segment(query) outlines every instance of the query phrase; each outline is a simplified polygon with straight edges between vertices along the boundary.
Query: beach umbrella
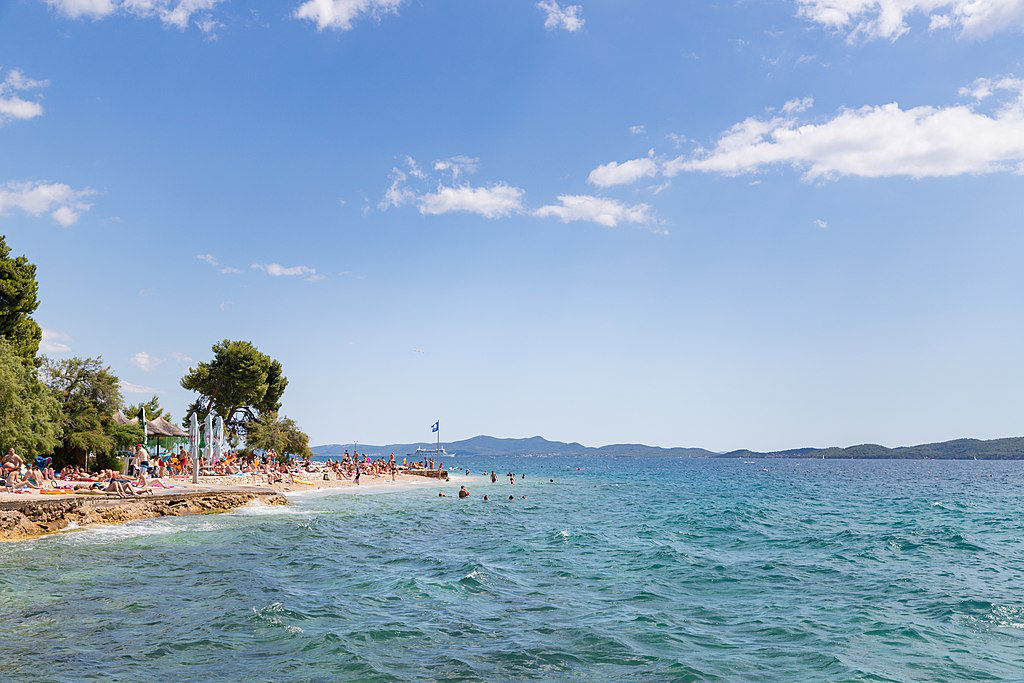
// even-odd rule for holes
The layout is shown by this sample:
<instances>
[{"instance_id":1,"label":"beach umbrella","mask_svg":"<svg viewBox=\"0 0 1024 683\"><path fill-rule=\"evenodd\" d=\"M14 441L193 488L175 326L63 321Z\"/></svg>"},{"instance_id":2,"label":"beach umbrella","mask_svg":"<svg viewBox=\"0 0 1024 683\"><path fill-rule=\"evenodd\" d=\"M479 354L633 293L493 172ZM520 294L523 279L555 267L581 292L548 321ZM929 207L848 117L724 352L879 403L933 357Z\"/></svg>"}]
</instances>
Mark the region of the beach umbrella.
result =
<instances>
[{"instance_id":1,"label":"beach umbrella","mask_svg":"<svg viewBox=\"0 0 1024 683\"><path fill-rule=\"evenodd\" d=\"M212 460L212 455L213 447L212 443L213 439L213 418L212 413L208 413L204 421L204 438L205 442L204 446L204 461L208 463Z\"/></svg>"},{"instance_id":2,"label":"beach umbrella","mask_svg":"<svg viewBox=\"0 0 1024 683\"><path fill-rule=\"evenodd\" d=\"M144 405L140 410L138 416L139 420L143 427L144 436L143 443L144 445L148 446L148 427L146 419L146 413Z\"/></svg>"},{"instance_id":3,"label":"beach umbrella","mask_svg":"<svg viewBox=\"0 0 1024 683\"><path fill-rule=\"evenodd\" d=\"M190 455L193 465L193 483L198 483L198 461L199 453L198 449L199 437L199 431L198 420L196 414L192 413L189 419L189 425Z\"/></svg>"},{"instance_id":4,"label":"beach umbrella","mask_svg":"<svg viewBox=\"0 0 1024 683\"><path fill-rule=\"evenodd\" d=\"M219 415L217 415L214 422L214 437L215 457L219 463L224 458L224 423L223 418Z\"/></svg>"}]
</instances>

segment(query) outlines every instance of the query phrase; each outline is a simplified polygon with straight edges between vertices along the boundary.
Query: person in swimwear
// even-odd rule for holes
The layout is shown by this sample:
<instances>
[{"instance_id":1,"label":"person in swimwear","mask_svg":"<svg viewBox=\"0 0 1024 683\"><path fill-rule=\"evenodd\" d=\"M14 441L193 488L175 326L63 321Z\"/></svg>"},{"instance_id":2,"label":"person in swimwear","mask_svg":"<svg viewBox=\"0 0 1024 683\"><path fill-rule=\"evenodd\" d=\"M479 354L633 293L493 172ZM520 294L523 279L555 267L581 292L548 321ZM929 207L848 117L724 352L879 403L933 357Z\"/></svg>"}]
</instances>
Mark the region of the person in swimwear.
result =
<instances>
[{"instance_id":1,"label":"person in swimwear","mask_svg":"<svg viewBox=\"0 0 1024 683\"><path fill-rule=\"evenodd\" d=\"M460 489L458 493L460 499L463 498L467 497L471 494L470 493L466 488L463 484Z\"/></svg>"},{"instance_id":2,"label":"person in swimwear","mask_svg":"<svg viewBox=\"0 0 1024 683\"><path fill-rule=\"evenodd\" d=\"M23 459L17 455L14 448L12 446L0 461L2 467L3 473L7 479L7 485L11 486L18 481L18 475L24 463Z\"/></svg>"}]
</instances>

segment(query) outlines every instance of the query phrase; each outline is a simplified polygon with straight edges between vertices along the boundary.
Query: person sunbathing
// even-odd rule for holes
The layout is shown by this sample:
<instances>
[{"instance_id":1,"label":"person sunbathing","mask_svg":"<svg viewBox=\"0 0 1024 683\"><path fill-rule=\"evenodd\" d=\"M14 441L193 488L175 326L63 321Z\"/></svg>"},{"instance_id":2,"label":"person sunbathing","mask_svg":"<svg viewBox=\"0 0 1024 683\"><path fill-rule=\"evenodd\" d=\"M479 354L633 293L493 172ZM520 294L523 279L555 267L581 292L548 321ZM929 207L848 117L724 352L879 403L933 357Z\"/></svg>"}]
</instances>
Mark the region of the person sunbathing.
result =
<instances>
[{"instance_id":1,"label":"person sunbathing","mask_svg":"<svg viewBox=\"0 0 1024 683\"><path fill-rule=\"evenodd\" d=\"M138 497L140 494L135 490L130 481L123 479L112 478L107 487L103 490L108 493L113 493L123 498L129 496Z\"/></svg>"},{"instance_id":2,"label":"person sunbathing","mask_svg":"<svg viewBox=\"0 0 1024 683\"><path fill-rule=\"evenodd\" d=\"M40 489L47 487L49 483L44 476L41 470L33 465L28 468L25 481L31 488Z\"/></svg>"}]
</instances>

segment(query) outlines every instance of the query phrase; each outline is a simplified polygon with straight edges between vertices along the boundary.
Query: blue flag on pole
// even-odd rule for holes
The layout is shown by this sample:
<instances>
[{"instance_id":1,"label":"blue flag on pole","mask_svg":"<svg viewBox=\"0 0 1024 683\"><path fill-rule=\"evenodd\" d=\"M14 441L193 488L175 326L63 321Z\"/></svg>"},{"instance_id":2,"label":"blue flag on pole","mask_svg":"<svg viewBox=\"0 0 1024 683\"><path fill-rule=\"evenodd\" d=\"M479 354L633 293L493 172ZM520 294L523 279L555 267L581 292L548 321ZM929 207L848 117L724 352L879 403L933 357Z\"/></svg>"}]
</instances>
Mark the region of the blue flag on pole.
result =
<instances>
[{"instance_id":1,"label":"blue flag on pole","mask_svg":"<svg viewBox=\"0 0 1024 683\"><path fill-rule=\"evenodd\" d=\"M432 432L438 432L439 430L439 420L432 425Z\"/></svg>"}]
</instances>

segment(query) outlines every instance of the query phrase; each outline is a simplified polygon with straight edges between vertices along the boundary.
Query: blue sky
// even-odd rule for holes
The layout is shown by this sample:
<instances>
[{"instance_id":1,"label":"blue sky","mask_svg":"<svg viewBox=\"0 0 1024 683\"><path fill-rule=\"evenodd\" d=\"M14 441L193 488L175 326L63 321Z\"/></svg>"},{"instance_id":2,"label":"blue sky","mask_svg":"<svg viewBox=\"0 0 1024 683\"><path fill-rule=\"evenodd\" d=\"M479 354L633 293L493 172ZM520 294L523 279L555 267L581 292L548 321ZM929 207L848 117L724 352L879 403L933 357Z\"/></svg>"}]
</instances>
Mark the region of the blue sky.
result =
<instances>
[{"instance_id":1,"label":"blue sky","mask_svg":"<svg viewBox=\"0 0 1024 683\"><path fill-rule=\"evenodd\" d=\"M283 409L320 442L430 439L429 426L440 416L445 438L540 435L592 444L627 441L727 449L879 442L894 445L968 436L985 438L1021 434L1024 214L1024 6L1016 0L794 0L718 2L336 0L244 3L233 0L9 0L0 4L0 233L39 266L45 348L50 355L103 355L135 393L156 390L178 418L189 398L177 378L222 338L246 338L282 361L290 381Z\"/></svg>"}]
</instances>

